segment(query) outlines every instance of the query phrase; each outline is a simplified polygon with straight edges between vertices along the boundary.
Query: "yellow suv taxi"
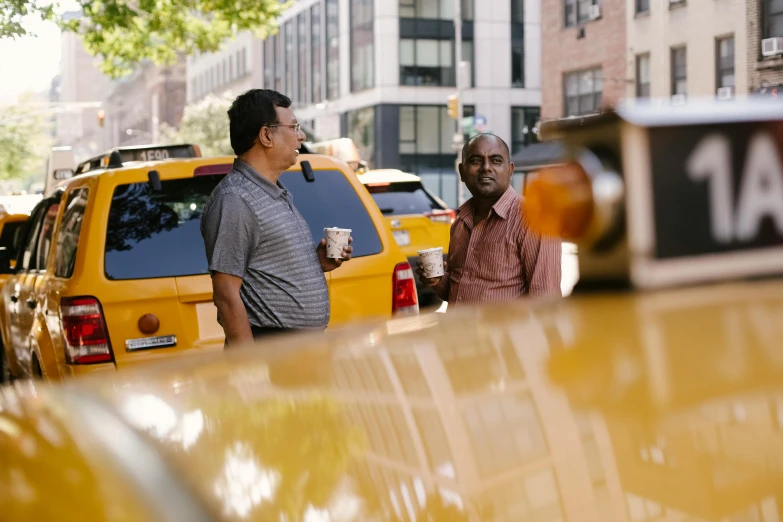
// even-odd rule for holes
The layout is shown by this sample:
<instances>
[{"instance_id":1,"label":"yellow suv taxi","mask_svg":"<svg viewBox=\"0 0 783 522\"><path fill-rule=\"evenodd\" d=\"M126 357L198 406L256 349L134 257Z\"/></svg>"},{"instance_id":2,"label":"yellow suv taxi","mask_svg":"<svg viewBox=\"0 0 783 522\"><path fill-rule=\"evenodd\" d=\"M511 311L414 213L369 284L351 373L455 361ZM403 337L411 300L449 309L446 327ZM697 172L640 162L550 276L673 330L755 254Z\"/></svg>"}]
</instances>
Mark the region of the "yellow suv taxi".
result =
<instances>
[{"instance_id":1,"label":"yellow suv taxi","mask_svg":"<svg viewBox=\"0 0 783 522\"><path fill-rule=\"evenodd\" d=\"M111 370L149 359L186 350L223 347L224 334L217 322L200 225L202 207L219 181L231 168L234 157L204 158L180 158L157 161L141 161L137 154L124 162L119 150L79 165L76 176L58 185L34 210L25 230L14 270L4 262L0 272L14 272L1 294L5 307L1 330L9 367L13 376L30 375L55 379L99 369ZM418 313L418 301L412 271L376 205L345 163L323 156L302 154L297 164L280 177L309 224L314 241L320 241L325 227L336 226L353 229L353 259L341 268L326 275L332 306L330 326L368 317L388 317L395 313ZM145 159L173 156L179 150L172 146L143 149Z\"/></svg>"},{"instance_id":2,"label":"yellow suv taxi","mask_svg":"<svg viewBox=\"0 0 783 522\"><path fill-rule=\"evenodd\" d=\"M395 239L413 267L418 259L418 251L430 248L442 247L445 255L448 251L451 225L456 217L455 211L449 208L442 200L425 188L419 176L394 169L374 169L356 175L370 193L384 216L390 224ZM421 284L417 279L417 289L421 306L429 306L438 304L439 300L431 289Z\"/></svg>"}]
</instances>

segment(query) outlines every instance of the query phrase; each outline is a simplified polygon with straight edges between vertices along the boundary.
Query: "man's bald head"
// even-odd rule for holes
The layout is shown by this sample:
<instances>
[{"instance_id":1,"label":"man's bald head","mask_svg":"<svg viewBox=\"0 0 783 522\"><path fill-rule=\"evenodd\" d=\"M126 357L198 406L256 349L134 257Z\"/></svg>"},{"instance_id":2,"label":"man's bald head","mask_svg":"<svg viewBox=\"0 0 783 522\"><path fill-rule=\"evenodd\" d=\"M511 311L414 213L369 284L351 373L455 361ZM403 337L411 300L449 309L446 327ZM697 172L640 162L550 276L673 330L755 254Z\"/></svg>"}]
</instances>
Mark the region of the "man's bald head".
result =
<instances>
[{"instance_id":1,"label":"man's bald head","mask_svg":"<svg viewBox=\"0 0 783 522\"><path fill-rule=\"evenodd\" d=\"M481 133L473 136L467 140L462 149L462 161L464 162L468 152L472 145L481 140L488 139L492 140L496 140L501 143L506 153L506 161L510 161L510 150L506 142L496 135L489 133Z\"/></svg>"}]
</instances>

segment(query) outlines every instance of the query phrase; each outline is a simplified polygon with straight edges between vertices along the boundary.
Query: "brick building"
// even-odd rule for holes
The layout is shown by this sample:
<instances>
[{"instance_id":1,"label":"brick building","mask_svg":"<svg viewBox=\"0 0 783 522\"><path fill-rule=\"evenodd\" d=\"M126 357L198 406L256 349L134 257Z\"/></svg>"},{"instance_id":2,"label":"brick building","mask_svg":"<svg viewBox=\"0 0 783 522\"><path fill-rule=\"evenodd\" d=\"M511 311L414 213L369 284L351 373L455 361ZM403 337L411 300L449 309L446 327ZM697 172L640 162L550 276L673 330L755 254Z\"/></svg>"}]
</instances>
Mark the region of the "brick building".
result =
<instances>
[{"instance_id":1,"label":"brick building","mask_svg":"<svg viewBox=\"0 0 783 522\"><path fill-rule=\"evenodd\" d=\"M636 81L628 85L627 96L632 97L672 98L673 103L684 102L686 98L703 97L717 97L725 100L748 93L747 57L746 47L748 26L746 0L679 0L668 0L664 2L653 0L627 0L627 75ZM760 53L760 42L751 46Z\"/></svg>"},{"instance_id":2,"label":"brick building","mask_svg":"<svg viewBox=\"0 0 783 522\"><path fill-rule=\"evenodd\" d=\"M750 93L754 93L767 86L777 86L783 84L783 46L779 40L775 45L779 52L764 57L762 53L762 40L783 37L783 7L777 2L770 0L746 0L748 26L747 31L747 67Z\"/></svg>"},{"instance_id":3,"label":"brick building","mask_svg":"<svg viewBox=\"0 0 783 522\"><path fill-rule=\"evenodd\" d=\"M626 85L633 82L633 78L628 78L626 64L626 0L603 0L599 3L593 4L592 0L549 0L542 2L542 118L546 119L572 115L590 114L603 107L613 105L626 94Z\"/></svg>"}]
</instances>

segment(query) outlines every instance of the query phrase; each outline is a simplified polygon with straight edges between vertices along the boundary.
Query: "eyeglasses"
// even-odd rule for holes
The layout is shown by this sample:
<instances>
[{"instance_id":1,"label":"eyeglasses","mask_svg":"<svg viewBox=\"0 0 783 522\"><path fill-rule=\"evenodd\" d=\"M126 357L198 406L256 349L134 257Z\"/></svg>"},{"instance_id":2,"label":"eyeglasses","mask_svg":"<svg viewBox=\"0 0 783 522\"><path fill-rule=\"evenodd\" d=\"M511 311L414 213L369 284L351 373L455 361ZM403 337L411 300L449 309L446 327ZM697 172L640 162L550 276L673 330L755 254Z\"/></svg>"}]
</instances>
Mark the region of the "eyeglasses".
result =
<instances>
[{"instance_id":1,"label":"eyeglasses","mask_svg":"<svg viewBox=\"0 0 783 522\"><path fill-rule=\"evenodd\" d=\"M282 127L286 127L293 128L297 134L299 132L301 128L301 124L297 123L295 124L278 124L268 125L269 128Z\"/></svg>"}]
</instances>

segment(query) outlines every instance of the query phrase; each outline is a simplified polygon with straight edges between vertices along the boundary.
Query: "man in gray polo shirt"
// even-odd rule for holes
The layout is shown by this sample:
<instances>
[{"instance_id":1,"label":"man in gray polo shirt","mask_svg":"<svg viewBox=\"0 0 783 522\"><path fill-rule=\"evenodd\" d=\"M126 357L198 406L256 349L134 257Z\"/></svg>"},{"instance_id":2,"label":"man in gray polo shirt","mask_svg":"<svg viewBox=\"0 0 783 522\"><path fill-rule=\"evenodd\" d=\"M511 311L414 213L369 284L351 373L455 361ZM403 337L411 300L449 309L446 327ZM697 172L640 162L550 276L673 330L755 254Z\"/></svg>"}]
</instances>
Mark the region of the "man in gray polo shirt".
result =
<instances>
[{"instance_id":1,"label":"man in gray polo shirt","mask_svg":"<svg viewBox=\"0 0 783 522\"><path fill-rule=\"evenodd\" d=\"M290 106L292 100L276 91L253 89L239 96L229 110L231 145L237 157L232 170L217 186L205 205L201 225L212 281L214 302L218 310L218 319L225 332L227 345L248 343L267 334L288 331L325 329L330 317L329 295L324 273L335 269L351 257L352 247L345 247L342 260L326 258L325 239L315 249L308 224L294 205L292 196L279 181L281 174L296 163L300 146L305 137Z\"/></svg>"}]
</instances>

